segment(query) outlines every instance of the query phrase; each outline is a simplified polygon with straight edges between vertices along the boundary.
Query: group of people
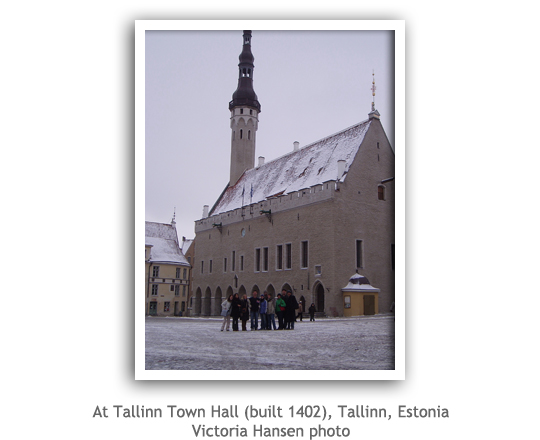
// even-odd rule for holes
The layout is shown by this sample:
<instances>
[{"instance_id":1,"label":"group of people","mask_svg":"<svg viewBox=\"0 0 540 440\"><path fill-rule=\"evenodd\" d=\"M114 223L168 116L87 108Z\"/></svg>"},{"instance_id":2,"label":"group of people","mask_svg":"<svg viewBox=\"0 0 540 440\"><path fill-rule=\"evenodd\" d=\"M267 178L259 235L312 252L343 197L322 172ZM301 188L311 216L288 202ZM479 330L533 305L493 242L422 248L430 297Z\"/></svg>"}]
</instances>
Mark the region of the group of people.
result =
<instances>
[{"instance_id":1,"label":"group of people","mask_svg":"<svg viewBox=\"0 0 540 440\"><path fill-rule=\"evenodd\" d=\"M292 291L283 289L281 294L278 294L275 299L265 291L260 297L257 291L253 291L252 295L249 299L245 293L241 299L237 293L229 296L222 304L222 315L224 319L222 324L221 331L229 331L231 319L232 321L232 331L239 331L239 322L242 322L242 331L247 331L247 323L250 319L250 330L294 330L294 324L299 316L302 321L302 303L298 302ZM312 303L308 310L310 315L310 321L314 321L315 305ZM276 329L276 315L278 321L278 325Z\"/></svg>"}]
</instances>

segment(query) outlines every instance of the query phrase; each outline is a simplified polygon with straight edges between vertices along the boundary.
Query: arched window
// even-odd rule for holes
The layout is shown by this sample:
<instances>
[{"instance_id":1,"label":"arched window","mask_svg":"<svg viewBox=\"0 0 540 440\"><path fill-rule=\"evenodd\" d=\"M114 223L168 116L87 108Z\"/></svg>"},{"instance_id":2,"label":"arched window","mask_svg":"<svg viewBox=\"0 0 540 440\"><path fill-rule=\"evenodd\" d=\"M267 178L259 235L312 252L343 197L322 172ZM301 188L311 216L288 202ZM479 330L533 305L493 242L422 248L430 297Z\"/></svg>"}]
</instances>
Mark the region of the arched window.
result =
<instances>
[{"instance_id":1,"label":"arched window","mask_svg":"<svg viewBox=\"0 0 540 440\"><path fill-rule=\"evenodd\" d=\"M383 185L379 185L378 188L378 200L385 200L385 187Z\"/></svg>"}]
</instances>

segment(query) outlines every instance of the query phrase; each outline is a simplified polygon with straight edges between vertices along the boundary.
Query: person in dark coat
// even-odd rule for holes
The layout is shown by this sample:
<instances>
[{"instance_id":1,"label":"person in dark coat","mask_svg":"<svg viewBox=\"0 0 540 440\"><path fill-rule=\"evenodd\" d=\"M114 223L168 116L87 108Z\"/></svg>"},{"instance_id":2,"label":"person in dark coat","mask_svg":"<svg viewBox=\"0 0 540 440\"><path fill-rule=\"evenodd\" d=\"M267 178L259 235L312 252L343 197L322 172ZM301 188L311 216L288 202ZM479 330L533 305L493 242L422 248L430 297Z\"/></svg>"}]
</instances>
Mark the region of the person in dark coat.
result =
<instances>
[{"instance_id":1,"label":"person in dark coat","mask_svg":"<svg viewBox=\"0 0 540 440\"><path fill-rule=\"evenodd\" d=\"M238 322L241 314L241 307L240 309L241 303L238 293L234 293L231 305L231 309L232 327L233 331L237 331L239 330L238 326Z\"/></svg>"},{"instance_id":2,"label":"person in dark coat","mask_svg":"<svg viewBox=\"0 0 540 440\"><path fill-rule=\"evenodd\" d=\"M240 311L240 319L242 323L242 331L247 331L247 322L250 318L249 302L245 293L240 301L241 302Z\"/></svg>"},{"instance_id":3,"label":"person in dark coat","mask_svg":"<svg viewBox=\"0 0 540 440\"><path fill-rule=\"evenodd\" d=\"M249 297L250 309L251 327L251 331L254 331L258 329L259 306L260 302L257 291L254 290L250 299Z\"/></svg>"},{"instance_id":4,"label":"person in dark coat","mask_svg":"<svg viewBox=\"0 0 540 440\"><path fill-rule=\"evenodd\" d=\"M286 304L285 317L286 325L286 329L294 330L294 326L296 311L299 307L296 298L292 293L293 292L289 290L287 293Z\"/></svg>"},{"instance_id":5,"label":"person in dark coat","mask_svg":"<svg viewBox=\"0 0 540 440\"><path fill-rule=\"evenodd\" d=\"M308 310L309 312L310 317L310 321L315 321L314 317L316 310L314 303L312 303Z\"/></svg>"}]
</instances>

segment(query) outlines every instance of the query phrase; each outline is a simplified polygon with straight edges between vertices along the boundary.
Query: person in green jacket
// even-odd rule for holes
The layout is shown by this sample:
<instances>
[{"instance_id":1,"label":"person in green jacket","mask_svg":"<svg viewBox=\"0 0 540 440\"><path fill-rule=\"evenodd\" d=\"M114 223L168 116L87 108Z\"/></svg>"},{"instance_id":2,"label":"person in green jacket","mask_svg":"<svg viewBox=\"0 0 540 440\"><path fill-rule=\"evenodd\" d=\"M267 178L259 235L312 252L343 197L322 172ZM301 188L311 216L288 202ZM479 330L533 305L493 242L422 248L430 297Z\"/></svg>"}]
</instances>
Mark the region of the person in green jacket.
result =
<instances>
[{"instance_id":1,"label":"person in green jacket","mask_svg":"<svg viewBox=\"0 0 540 440\"><path fill-rule=\"evenodd\" d=\"M283 330L284 328L284 313L286 305L286 304L281 294L278 294L277 297L275 307L275 312L278 318L278 330Z\"/></svg>"}]
</instances>

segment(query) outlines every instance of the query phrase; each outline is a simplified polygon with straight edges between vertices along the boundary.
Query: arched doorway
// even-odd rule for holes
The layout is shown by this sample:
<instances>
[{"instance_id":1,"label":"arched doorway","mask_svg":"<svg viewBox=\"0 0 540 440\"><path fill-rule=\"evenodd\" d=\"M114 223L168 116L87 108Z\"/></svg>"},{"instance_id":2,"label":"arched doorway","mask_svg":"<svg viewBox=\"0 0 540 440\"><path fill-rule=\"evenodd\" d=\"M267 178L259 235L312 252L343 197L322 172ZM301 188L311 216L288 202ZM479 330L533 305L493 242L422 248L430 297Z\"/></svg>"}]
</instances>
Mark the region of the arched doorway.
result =
<instances>
[{"instance_id":1,"label":"arched doorway","mask_svg":"<svg viewBox=\"0 0 540 440\"><path fill-rule=\"evenodd\" d=\"M209 316L211 313L211 291L210 287L207 287L202 303L202 315L205 316Z\"/></svg>"},{"instance_id":2,"label":"arched doorway","mask_svg":"<svg viewBox=\"0 0 540 440\"><path fill-rule=\"evenodd\" d=\"M257 296L260 296L260 290L258 286L256 285L254 285L250 291L250 295L248 296L252 296L252 294L255 290L257 292Z\"/></svg>"},{"instance_id":3,"label":"arched doorway","mask_svg":"<svg viewBox=\"0 0 540 440\"><path fill-rule=\"evenodd\" d=\"M244 286L242 285L241 285L238 291L240 299L242 299L244 295L247 295L247 292Z\"/></svg>"},{"instance_id":4,"label":"arched doorway","mask_svg":"<svg viewBox=\"0 0 540 440\"><path fill-rule=\"evenodd\" d=\"M223 300L222 297L222 292L220 287L217 287L215 294L214 300L213 315L220 315L221 313L221 304Z\"/></svg>"},{"instance_id":5,"label":"arched doorway","mask_svg":"<svg viewBox=\"0 0 540 440\"><path fill-rule=\"evenodd\" d=\"M315 303L317 312L324 312L325 302L325 298L324 289L323 285L319 283L316 288L315 291Z\"/></svg>"},{"instance_id":6,"label":"arched doorway","mask_svg":"<svg viewBox=\"0 0 540 440\"><path fill-rule=\"evenodd\" d=\"M285 283L280 290L280 294L283 290L290 291L288 290L292 291L293 290L289 284L287 283Z\"/></svg>"},{"instance_id":7,"label":"arched doorway","mask_svg":"<svg viewBox=\"0 0 540 440\"><path fill-rule=\"evenodd\" d=\"M201 288L200 287L196 290L193 307L193 312L196 316L201 314L201 310L202 296Z\"/></svg>"},{"instance_id":8,"label":"arched doorway","mask_svg":"<svg viewBox=\"0 0 540 440\"><path fill-rule=\"evenodd\" d=\"M276 296L275 288L274 288L272 284L269 284L265 289L268 294L273 298L277 297Z\"/></svg>"}]
</instances>

